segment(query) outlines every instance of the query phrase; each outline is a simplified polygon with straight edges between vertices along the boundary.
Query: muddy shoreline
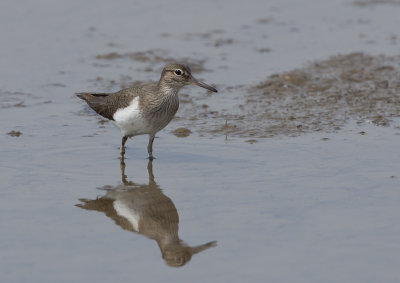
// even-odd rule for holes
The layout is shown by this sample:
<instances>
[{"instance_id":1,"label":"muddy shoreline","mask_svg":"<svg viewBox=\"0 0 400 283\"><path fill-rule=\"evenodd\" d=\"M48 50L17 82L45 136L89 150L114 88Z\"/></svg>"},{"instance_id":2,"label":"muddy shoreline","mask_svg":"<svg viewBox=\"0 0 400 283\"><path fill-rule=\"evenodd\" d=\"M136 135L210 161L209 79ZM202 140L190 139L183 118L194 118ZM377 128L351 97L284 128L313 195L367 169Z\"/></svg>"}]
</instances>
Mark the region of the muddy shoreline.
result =
<instances>
[{"instance_id":1,"label":"muddy shoreline","mask_svg":"<svg viewBox=\"0 0 400 283\"><path fill-rule=\"evenodd\" d=\"M265 80L250 86L219 86L220 93L230 93L224 97L229 100L229 107L219 108L213 102L214 96L195 91L182 90L180 94L180 109L174 120L173 133L185 131L187 136L192 132L204 136L224 136L247 138L266 138L278 136L296 136L306 133L321 131L326 133L338 131L350 120L360 123L372 123L378 126L391 126L392 119L400 116L400 56L373 56L362 53L352 53L341 55L335 55L325 60L317 61L300 68L268 76ZM148 51L124 54L112 53L95 56L100 61L131 60L146 62L150 65L175 61L169 57L161 60L160 51ZM143 81L134 81L128 76L121 78L119 82L98 77L90 81L98 88L124 88L139 85ZM183 58L182 61L193 67L193 73L197 75L207 71L204 67L205 59L197 62L188 62ZM251 139L251 144L256 140Z\"/></svg>"}]
</instances>

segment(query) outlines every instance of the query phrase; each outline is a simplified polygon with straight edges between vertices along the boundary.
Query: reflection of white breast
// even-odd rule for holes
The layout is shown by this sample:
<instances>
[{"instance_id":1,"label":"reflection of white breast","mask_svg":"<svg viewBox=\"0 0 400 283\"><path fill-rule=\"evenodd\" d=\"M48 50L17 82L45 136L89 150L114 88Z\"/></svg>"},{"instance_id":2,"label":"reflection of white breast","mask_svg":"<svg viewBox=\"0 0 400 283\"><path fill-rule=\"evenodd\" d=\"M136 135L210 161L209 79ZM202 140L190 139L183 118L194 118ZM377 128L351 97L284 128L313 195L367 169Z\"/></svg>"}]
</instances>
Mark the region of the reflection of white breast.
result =
<instances>
[{"instance_id":1,"label":"reflection of white breast","mask_svg":"<svg viewBox=\"0 0 400 283\"><path fill-rule=\"evenodd\" d=\"M148 130L148 126L146 122L139 109L139 97L135 97L131 102L128 107L119 109L114 113L113 117L115 125L119 127L124 136L132 136L142 134L146 134Z\"/></svg>"},{"instance_id":2,"label":"reflection of white breast","mask_svg":"<svg viewBox=\"0 0 400 283\"><path fill-rule=\"evenodd\" d=\"M118 215L127 219L132 225L134 230L138 232L139 232L139 225L140 215L135 212L135 211L131 209L124 203L118 200L116 200L113 202L113 206Z\"/></svg>"}]
</instances>

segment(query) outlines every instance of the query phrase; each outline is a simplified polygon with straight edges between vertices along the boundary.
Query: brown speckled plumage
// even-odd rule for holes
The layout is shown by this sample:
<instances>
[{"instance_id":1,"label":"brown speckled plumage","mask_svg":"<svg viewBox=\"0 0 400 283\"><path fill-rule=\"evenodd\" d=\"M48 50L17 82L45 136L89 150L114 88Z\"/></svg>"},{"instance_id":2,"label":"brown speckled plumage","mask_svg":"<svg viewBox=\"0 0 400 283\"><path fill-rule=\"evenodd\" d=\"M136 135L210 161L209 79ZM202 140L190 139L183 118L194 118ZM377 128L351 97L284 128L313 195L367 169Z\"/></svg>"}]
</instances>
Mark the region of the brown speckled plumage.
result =
<instances>
[{"instance_id":1,"label":"brown speckled plumage","mask_svg":"<svg viewBox=\"0 0 400 283\"><path fill-rule=\"evenodd\" d=\"M90 92L77 93L78 97L86 101L90 107L100 115L108 119L115 121L123 134L121 149L121 156L123 159L124 149L124 145L128 137L131 137L140 134L149 134L149 143L148 148L149 158L152 159L152 144L156 133L165 127L173 118L179 107L178 91L184 86L192 84L200 86L214 92L218 92L215 88L198 81L191 75L190 67L180 64L167 64L163 70L160 79L158 83L153 82L140 86L124 89L114 93L88 93ZM132 106L132 113L131 114L125 112L122 118L115 120L115 112ZM132 105L135 101L138 107Z\"/></svg>"}]
</instances>

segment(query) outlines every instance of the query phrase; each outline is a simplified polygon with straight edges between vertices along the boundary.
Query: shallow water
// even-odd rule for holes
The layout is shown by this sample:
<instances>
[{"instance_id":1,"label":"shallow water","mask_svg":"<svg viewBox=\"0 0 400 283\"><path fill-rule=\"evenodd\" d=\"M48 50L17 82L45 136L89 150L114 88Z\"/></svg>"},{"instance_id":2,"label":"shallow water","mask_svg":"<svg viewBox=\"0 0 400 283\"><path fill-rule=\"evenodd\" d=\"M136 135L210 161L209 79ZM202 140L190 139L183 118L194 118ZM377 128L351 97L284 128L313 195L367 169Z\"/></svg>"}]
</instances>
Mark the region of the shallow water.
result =
<instances>
[{"instance_id":1,"label":"shallow water","mask_svg":"<svg viewBox=\"0 0 400 283\"><path fill-rule=\"evenodd\" d=\"M85 3L78 1L42 1L31 2L2 1L0 7L1 65L8 68L0 68L0 143L1 147L0 176L0 271L2 282L126 282L130 281L165 282L396 282L400 279L399 200L399 130L395 104L373 110L392 113L388 126L354 116L345 120L339 129L311 131L293 137L283 134L268 138L236 134L225 126L227 112L250 120L241 105L249 98L248 89L266 80L270 75L302 68L310 61L323 60L340 53L365 52L378 60L378 53L393 57L399 50L399 5L395 2L355 1L255 1L245 4L241 1L159 2L130 1ZM135 82L158 79L161 66L171 59L189 61L195 76L217 87L220 93L211 95L196 87L182 90L182 104L176 119L158 135L154 145L156 159L149 171L146 148L147 136L128 140L124 173L118 160L120 137L118 130L92 113L73 93L79 91L112 91ZM188 137L177 138L172 131L182 127L192 130ZM203 129L220 126L219 130L211 133ZM192 249L207 243L206 250ZM98 57L115 52L116 57Z\"/></svg>"}]
</instances>

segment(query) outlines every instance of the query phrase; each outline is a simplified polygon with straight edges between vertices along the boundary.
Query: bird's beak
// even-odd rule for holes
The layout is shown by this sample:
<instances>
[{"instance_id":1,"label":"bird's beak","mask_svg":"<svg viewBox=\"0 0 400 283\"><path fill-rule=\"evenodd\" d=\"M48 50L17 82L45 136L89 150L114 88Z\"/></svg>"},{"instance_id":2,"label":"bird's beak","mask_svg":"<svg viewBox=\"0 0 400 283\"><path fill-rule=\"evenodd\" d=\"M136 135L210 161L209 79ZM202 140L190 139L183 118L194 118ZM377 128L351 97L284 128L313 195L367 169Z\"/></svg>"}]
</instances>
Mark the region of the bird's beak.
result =
<instances>
[{"instance_id":1,"label":"bird's beak","mask_svg":"<svg viewBox=\"0 0 400 283\"><path fill-rule=\"evenodd\" d=\"M192 83L196 85L204 88L210 91L218 93L216 92L218 92L215 88L208 85L204 83L199 81L192 77Z\"/></svg>"},{"instance_id":2,"label":"bird's beak","mask_svg":"<svg viewBox=\"0 0 400 283\"><path fill-rule=\"evenodd\" d=\"M213 247L217 246L217 242L215 241L211 241L213 242L209 242L205 244L194 247L191 247L191 250L192 254L195 254L205 250L211 247Z\"/></svg>"}]
</instances>

